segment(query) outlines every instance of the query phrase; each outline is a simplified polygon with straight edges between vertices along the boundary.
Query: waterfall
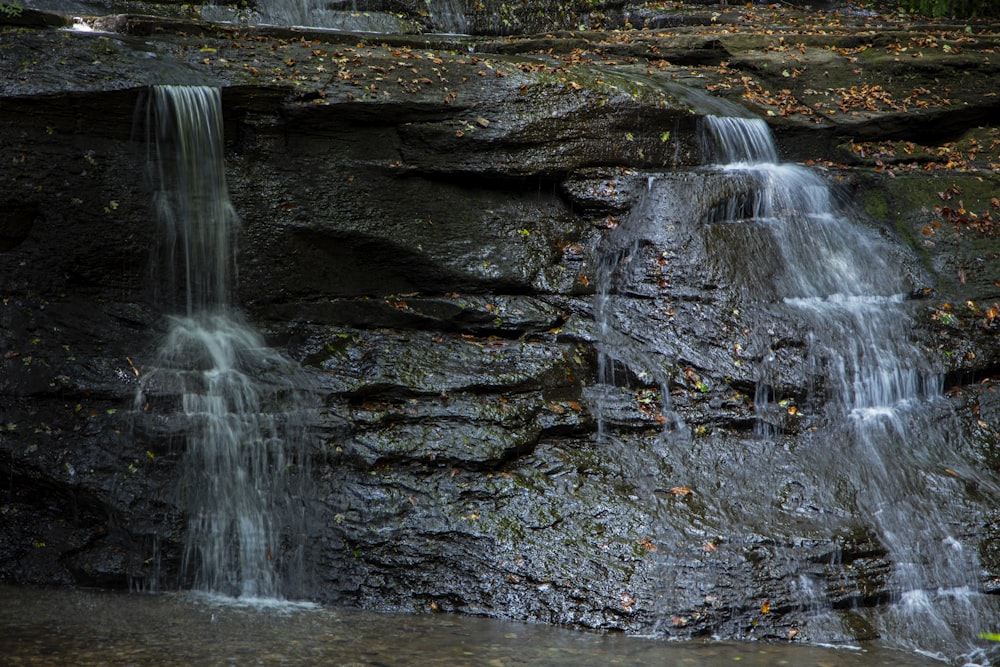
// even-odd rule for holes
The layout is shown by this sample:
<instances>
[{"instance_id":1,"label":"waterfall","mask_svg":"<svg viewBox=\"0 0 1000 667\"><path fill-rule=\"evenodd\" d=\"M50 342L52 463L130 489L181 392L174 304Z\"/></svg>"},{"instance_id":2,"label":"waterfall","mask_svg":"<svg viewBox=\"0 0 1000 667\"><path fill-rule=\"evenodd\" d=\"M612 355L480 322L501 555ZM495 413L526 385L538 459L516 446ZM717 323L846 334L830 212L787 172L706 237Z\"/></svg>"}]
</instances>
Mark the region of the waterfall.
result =
<instances>
[{"instance_id":1,"label":"waterfall","mask_svg":"<svg viewBox=\"0 0 1000 667\"><path fill-rule=\"evenodd\" d=\"M161 233L156 277L160 282L154 286L158 302L189 317L211 311L228 311L235 270L234 238L239 222L230 202L224 169L220 91L214 88L195 86L155 86L151 88L146 114L149 177L154 187L153 203Z\"/></svg>"},{"instance_id":2,"label":"waterfall","mask_svg":"<svg viewBox=\"0 0 1000 667\"><path fill-rule=\"evenodd\" d=\"M441 32L452 34L464 34L468 32L469 28L463 0L436 0L428 3L434 27Z\"/></svg>"},{"instance_id":3,"label":"waterfall","mask_svg":"<svg viewBox=\"0 0 1000 667\"><path fill-rule=\"evenodd\" d=\"M645 229L639 224L623 225L614 230L602 247L595 277L594 318L598 326L597 347L597 385L589 390L589 398L594 407L598 425L598 438L603 441L608 435L608 424L634 419L630 406L634 405L638 395L641 412L669 430L680 432L683 425L670 400L670 381L676 370L671 363L663 363L665 350L654 350L649 343L637 339L627 324L631 319L622 303L628 301L637 279L635 269L643 263L635 260L642 254ZM652 206L649 200L643 199L643 207ZM636 211L632 217L638 219L644 216ZM646 187L652 187L654 179L650 179Z\"/></svg>"},{"instance_id":4,"label":"waterfall","mask_svg":"<svg viewBox=\"0 0 1000 667\"><path fill-rule=\"evenodd\" d=\"M389 10L388 5L367 0L260 0L256 3L259 21L264 24L305 27L386 34L413 32L415 25ZM433 30L443 33L463 34L468 31L468 23L463 0L425 0L426 15Z\"/></svg>"},{"instance_id":5,"label":"waterfall","mask_svg":"<svg viewBox=\"0 0 1000 667\"><path fill-rule=\"evenodd\" d=\"M274 598L292 592L301 579L306 485L309 477L305 450L308 406L298 365L267 346L258 332L252 329L230 305L235 276L235 236L239 222L228 196L223 159L221 96L218 88L194 86L153 86L145 105L149 173L160 234L156 268L156 300L172 313L152 371L144 373L135 406L152 431L159 430L183 446L179 499L188 521L182 566L196 589L233 596Z\"/></svg>"},{"instance_id":6,"label":"waterfall","mask_svg":"<svg viewBox=\"0 0 1000 667\"><path fill-rule=\"evenodd\" d=\"M705 146L717 165L712 168L730 178L737 194L708 213L706 223L747 224L761 256L738 258L745 265L747 298L763 305L767 317L789 319L805 330L814 404L821 405L820 426L796 452L805 467L814 470L818 496L825 496L831 506L850 505L855 517L866 517L887 552L892 568L889 582L893 603L887 613L860 611L888 644L948 659L975 660L979 654L976 638L996 614L980 592L980 567L975 547L960 530L970 522L962 501L977 475L972 466L962 467L956 418L942 395L942 383L920 345L910 336L914 326L908 311L908 287L897 255L883 238L836 211L828 185L810 169L781 163L765 122L754 119L709 117L704 118ZM779 408L773 402L772 373L779 361L768 351L758 371L757 413L765 435L775 432L767 426Z\"/></svg>"}]
</instances>

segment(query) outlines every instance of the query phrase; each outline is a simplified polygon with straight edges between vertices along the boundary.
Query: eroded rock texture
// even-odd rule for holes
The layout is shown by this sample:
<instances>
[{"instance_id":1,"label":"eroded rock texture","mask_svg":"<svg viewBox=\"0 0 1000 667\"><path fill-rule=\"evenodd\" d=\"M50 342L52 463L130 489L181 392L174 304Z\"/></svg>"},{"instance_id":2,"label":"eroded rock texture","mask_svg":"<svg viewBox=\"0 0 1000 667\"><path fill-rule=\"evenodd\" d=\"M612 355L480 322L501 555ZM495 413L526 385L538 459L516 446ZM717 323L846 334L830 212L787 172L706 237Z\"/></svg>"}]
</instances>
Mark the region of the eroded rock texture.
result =
<instances>
[{"instance_id":1,"label":"eroded rock texture","mask_svg":"<svg viewBox=\"0 0 1000 667\"><path fill-rule=\"evenodd\" d=\"M822 419L822 397L805 357L807 331L785 320L760 333L769 311L733 267L752 259L752 243L731 225L705 223L731 192L699 170L698 116L746 109L773 122L783 154L821 167L845 207L891 242L912 285L915 334L941 372L961 420L963 466L988 476L997 464L996 340L1000 273L994 224L998 195L992 26L915 32L836 14L838 29L822 34L791 28L754 33L742 8L663 11L629 5L607 15L645 29L622 33L560 33L513 39L376 36L213 25L197 21L113 15L92 21L113 33L72 33L48 27L64 21L46 13L27 27L3 26L0 90L0 397L0 578L15 582L175 588L187 583L180 566L185 519L178 510L176 477L184 440L149 427L134 399L139 378L151 369L164 320L149 271L156 232L150 200L142 99L149 84L205 83L222 87L229 187L244 228L239 243L239 306L270 343L301 363L321 400L312 455L309 598L383 609L441 610L678 635L785 637L808 629L801 577L819 582L820 597L838 609L884 605L890 561L863 512L817 498L799 444ZM620 355L616 390L598 386L598 347L609 339L597 297L609 265L631 266L615 288L610 328L634 353ZM985 586L999 576L994 506L970 490L967 535L982 550ZM761 361L772 352L782 359L771 389L798 409L771 415L772 438L762 437L753 405Z\"/></svg>"}]
</instances>

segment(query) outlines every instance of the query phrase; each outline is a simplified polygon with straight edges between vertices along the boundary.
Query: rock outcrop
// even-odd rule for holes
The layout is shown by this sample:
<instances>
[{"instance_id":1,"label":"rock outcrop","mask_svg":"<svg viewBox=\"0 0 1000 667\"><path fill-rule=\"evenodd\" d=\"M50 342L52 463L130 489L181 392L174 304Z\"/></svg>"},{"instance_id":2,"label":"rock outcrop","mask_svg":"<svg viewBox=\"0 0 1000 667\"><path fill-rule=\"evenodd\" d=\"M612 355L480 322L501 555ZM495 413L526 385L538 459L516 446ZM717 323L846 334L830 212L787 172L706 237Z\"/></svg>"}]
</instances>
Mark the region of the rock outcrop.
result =
<instances>
[{"instance_id":1,"label":"rock outcrop","mask_svg":"<svg viewBox=\"0 0 1000 667\"><path fill-rule=\"evenodd\" d=\"M106 15L88 20L105 33L60 30L70 20L47 12L2 28L0 98L0 580L168 589L186 584L180 565L184 524L175 495L181 444L141 425L134 397L165 325L148 276L154 238L141 101L148 85L197 83L222 86L230 191L244 228L239 247L239 305L272 344L302 364L322 396L314 453L309 597L387 610L449 611L682 636L807 637L806 610L794 584L803 573L824 582L829 603L840 610L885 604L886 548L858 516L825 534L793 518L809 498L795 472L796 439L822 420L803 359L804 331L776 322L787 360L779 390L802 410L768 440L755 434L755 368L766 353L752 333L761 316L700 221L720 195L704 174L697 130L702 114L751 113L769 119L784 155L822 169L844 202L894 243L913 285L916 336L930 351L962 420L967 468L996 471L1000 305L998 101L995 26L906 25L849 13L807 14L755 7L660 10L626 3L614 12L634 30L558 32L507 38L380 35L214 24L181 16ZM650 176L672 183L680 202L663 228L642 237L633 256L637 277L621 301L619 330L649 354L670 390L666 398L635 364L615 395L599 395L595 292L618 227L640 221ZM970 502L970 533L981 549L988 588L1000 575L996 508Z\"/></svg>"}]
</instances>

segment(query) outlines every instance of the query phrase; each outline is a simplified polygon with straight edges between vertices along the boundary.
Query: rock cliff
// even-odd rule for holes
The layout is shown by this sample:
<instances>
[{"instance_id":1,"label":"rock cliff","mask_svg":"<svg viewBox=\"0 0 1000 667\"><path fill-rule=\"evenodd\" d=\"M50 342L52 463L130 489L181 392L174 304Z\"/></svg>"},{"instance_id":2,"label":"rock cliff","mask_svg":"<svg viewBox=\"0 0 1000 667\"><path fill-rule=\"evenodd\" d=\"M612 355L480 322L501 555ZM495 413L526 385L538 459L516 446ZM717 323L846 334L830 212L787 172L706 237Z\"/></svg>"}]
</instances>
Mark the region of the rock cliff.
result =
<instances>
[{"instance_id":1,"label":"rock cliff","mask_svg":"<svg viewBox=\"0 0 1000 667\"><path fill-rule=\"evenodd\" d=\"M706 159L698 140L699 116L750 112L771 123L784 158L816 167L865 223L892 241L911 283L915 336L929 351L961 420L962 465L988 476L997 468L1000 299L1000 133L996 90L1000 25L926 23L848 11L619 3L566 24L530 25L511 15L506 37L433 35L415 10L413 35L384 35L211 23L171 6L141 8L158 16L78 10L96 31L67 30L71 18L42 10L0 20L0 351L0 579L13 582L169 589L186 584L180 563L183 522L175 493L181 444L146 424L133 399L165 326L148 277L154 239L141 100L150 84L207 84L222 87L229 186L243 229L239 244L239 304L254 325L313 376L322 403L313 444L308 598L381 609L450 611L681 636L808 637L798 580L804 574L822 581L835 609L885 605L887 553L862 516L842 516L835 531L797 521L805 497L796 442L823 419L803 352L806 332L775 322L787 359L777 391L800 407L771 438L759 437L753 403L765 347L755 335L762 311L720 253L746 258L748 250L713 237L702 222L722 195L697 168ZM618 331L650 352L669 386L668 402L633 364L615 396L597 395L600 333L594 298L618 229L650 215L642 209L651 176L684 193L663 227L639 239L635 282L623 296ZM969 533L981 552L987 589L1000 577L996 507L969 491Z\"/></svg>"}]
</instances>

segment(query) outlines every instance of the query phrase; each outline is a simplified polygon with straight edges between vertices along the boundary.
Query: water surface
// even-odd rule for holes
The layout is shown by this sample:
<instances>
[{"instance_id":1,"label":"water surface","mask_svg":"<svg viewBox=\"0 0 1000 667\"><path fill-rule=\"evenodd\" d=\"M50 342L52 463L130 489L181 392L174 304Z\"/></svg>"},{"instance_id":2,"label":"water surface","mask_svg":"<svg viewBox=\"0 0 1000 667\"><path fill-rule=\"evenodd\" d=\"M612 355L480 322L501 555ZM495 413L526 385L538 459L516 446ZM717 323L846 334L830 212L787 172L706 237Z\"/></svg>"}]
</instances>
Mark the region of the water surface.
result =
<instances>
[{"instance_id":1,"label":"water surface","mask_svg":"<svg viewBox=\"0 0 1000 667\"><path fill-rule=\"evenodd\" d=\"M46 589L0 586L0 660L6 665L156 665L166 667L185 665L325 665L341 667L377 666L506 667L537 664L549 667L604 667L610 665L710 667L721 666L872 667L886 665L930 666L942 664L917 656L872 648L836 649L787 643L675 642L442 614L413 616L359 612L296 603L247 605L190 593L147 595L72 589Z\"/></svg>"}]
</instances>

